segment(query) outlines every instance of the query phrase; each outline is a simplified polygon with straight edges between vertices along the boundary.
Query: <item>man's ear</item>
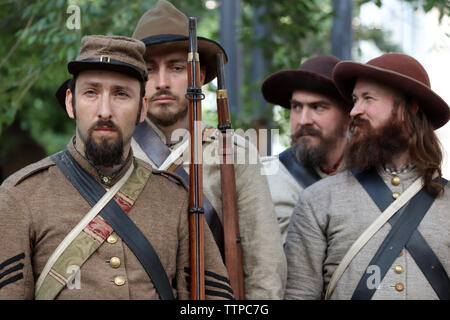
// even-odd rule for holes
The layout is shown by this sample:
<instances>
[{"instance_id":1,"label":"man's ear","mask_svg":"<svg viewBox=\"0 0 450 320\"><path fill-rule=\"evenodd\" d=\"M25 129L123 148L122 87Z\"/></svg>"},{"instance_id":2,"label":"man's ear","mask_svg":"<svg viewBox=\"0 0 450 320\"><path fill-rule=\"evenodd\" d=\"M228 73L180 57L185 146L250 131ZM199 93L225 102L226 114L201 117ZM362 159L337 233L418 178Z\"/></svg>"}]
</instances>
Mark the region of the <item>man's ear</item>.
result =
<instances>
[{"instance_id":1,"label":"man's ear","mask_svg":"<svg viewBox=\"0 0 450 320\"><path fill-rule=\"evenodd\" d=\"M72 93L70 89L67 89L66 92L66 96L65 101L66 109L67 113L71 119L75 119L75 116L74 107L72 103Z\"/></svg>"},{"instance_id":2,"label":"man's ear","mask_svg":"<svg viewBox=\"0 0 450 320\"><path fill-rule=\"evenodd\" d=\"M141 112L139 119L139 123L142 123L145 119L147 115L148 109L148 100L147 96L144 96L142 101L142 105Z\"/></svg>"}]
</instances>

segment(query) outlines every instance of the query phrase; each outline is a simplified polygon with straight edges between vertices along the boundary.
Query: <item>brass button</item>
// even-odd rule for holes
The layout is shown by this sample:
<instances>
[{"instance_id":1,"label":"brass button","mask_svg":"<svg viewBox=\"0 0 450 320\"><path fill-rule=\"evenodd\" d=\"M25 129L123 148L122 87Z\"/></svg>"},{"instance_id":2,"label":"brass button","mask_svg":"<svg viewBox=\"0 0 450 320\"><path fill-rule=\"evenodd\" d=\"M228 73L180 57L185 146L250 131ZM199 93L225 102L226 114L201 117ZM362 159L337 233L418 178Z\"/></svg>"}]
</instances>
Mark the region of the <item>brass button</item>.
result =
<instances>
[{"instance_id":1,"label":"brass button","mask_svg":"<svg viewBox=\"0 0 450 320\"><path fill-rule=\"evenodd\" d=\"M395 288L398 292L402 292L404 289L404 284L400 282L395 284Z\"/></svg>"},{"instance_id":2,"label":"brass button","mask_svg":"<svg viewBox=\"0 0 450 320\"><path fill-rule=\"evenodd\" d=\"M117 276L114 278L114 282L117 286L121 286L124 285L126 281L124 277L122 276Z\"/></svg>"},{"instance_id":3,"label":"brass button","mask_svg":"<svg viewBox=\"0 0 450 320\"><path fill-rule=\"evenodd\" d=\"M396 192L395 191L392 195L394 199L397 199L400 195L400 193Z\"/></svg>"},{"instance_id":4,"label":"brass button","mask_svg":"<svg viewBox=\"0 0 450 320\"><path fill-rule=\"evenodd\" d=\"M394 271L398 274L401 274L403 271L404 270L402 266L400 265L398 265L394 267Z\"/></svg>"},{"instance_id":5,"label":"brass button","mask_svg":"<svg viewBox=\"0 0 450 320\"><path fill-rule=\"evenodd\" d=\"M107 177L105 175L102 179L104 183L109 183L110 181L111 180Z\"/></svg>"},{"instance_id":6,"label":"brass button","mask_svg":"<svg viewBox=\"0 0 450 320\"><path fill-rule=\"evenodd\" d=\"M112 257L109 261L110 266L114 268L118 268L120 266L121 262L119 258L117 257Z\"/></svg>"},{"instance_id":7,"label":"brass button","mask_svg":"<svg viewBox=\"0 0 450 320\"><path fill-rule=\"evenodd\" d=\"M107 242L111 244L115 244L117 241L118 240L117 236L118 235L112 234L107 238Z\"/></svg>"},{"instance_id":8,"label":"brass button","mask_svg":"<svg viewBox=\"0 0 450 320\"><path fill-rule=\"evenodd\" d=\"M397 186L400 184L400 178L397 176L393 176L391 180L392 185Z\"/></svg>"}]
</instances>

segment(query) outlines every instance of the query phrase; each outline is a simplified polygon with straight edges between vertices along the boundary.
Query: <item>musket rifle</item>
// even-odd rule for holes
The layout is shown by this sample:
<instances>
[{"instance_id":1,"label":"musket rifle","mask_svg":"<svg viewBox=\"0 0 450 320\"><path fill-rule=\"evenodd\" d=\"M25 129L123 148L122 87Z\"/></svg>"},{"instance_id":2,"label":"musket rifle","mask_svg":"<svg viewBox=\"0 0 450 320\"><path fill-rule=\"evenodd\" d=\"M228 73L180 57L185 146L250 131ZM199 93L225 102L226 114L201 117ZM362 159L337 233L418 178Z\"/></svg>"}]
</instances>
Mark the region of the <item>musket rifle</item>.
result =
<instances>
[{"instance_id":1,"label":"musket rifle","mask_svg":"<svg viewBox=\"0 0 450 320\"><path fill-rule=\"evenodd\" d=\"M203 193L202 186L203 182L202 173L202 141L201 112L201 101L204 97L201 90L200 81L200 69L199 56L197 50L197 21L195 17L189 17L189 35L188 72L188 87L186 97L189 101L189 122L190 140L189 203L189 224L190 246L190 274L191 300L205 300L204 252Z\"/></svg>"},{"instance_id":2,"label":"musket rifle","mask_svg":"<svg viewBox=\"0 0 450 320\"><path fill-rule=\"evenodd\" d=\"M221 174L222 204L224 237L225 257L225 261L234 295L237 300L245 300L244 276L242 260L242 248L239 228L238 217L236 193L236 187L233 154L232 129L229 111L227 93L225 86L223 54L219 53L217 55L218 83L217 98L218 128L221 133L221 137L220 141L221 147L219 151L221 158L220 170Z\"/></svg>"}]
</instances>

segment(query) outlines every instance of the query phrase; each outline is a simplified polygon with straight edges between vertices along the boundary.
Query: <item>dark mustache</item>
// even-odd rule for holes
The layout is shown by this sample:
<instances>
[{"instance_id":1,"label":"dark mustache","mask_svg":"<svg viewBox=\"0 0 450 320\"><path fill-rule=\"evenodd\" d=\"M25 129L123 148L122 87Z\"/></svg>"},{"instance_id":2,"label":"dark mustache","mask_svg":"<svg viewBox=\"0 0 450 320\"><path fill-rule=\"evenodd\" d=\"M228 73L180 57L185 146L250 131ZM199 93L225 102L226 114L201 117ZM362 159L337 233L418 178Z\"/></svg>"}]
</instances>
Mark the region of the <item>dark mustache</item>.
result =
<instances>
[{"instance_id":1,"label":"dark mustache","mask_svg":"<svg viewBox=\"0 0 450 320\"><path fill-rule=\"evenodd\" d=\"M370 126L370 124L368 120L364 119L359 116L358 116L354 118L353 117L350 123L350 128L359 127L366 127Z\"/></svg>"},{"instance_id":2,"label":"dark mustache","mask_svg":"<svg viewBox=\"0 0 450 320\"><path fill-rule=\"evenodd\" d=\"M95 128L104 127L113 129L118 130L117 126L110 120L101 120L103 119L99 120L91 127L91 131L97 129Z\"/></svg>"},{"instance_id":3,"label":"dark mustache","mask_svg":"<svg viewBox=\"0 0 450 320\"><path fill-rule=\"evenodd\" d=\"M165 95L169 96L171 98L176 99L176 96L172 94L170 90L167 90L164 89L160 90L153 95L150 99L150 101L160 96Z\"/></svg>"},{"instance_id":4,"label":"dark mustache","mask_svg":"<svg viewBox=\"0 0 450 320\"><path fill-rule=\"evenodd\" d=\"M321 137L322 135L322 134L319 130L314 128L311 126L305 126L300 128L295 132L295 133L291 135L291 138L295 140L298 139L298 138L306 135L311 136L316 136Z\"/></svg>"}]
</instances>

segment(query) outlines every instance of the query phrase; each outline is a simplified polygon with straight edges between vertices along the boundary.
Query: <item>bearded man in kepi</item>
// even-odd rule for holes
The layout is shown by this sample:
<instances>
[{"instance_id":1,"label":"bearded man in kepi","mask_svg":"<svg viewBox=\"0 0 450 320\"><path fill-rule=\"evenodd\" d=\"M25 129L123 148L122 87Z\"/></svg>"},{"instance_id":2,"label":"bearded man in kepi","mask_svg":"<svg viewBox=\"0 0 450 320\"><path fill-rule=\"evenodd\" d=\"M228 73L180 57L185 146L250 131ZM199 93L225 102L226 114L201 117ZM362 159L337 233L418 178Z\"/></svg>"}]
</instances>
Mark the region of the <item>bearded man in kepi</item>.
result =
<instances>
[{"instance_id":1,"label":"bearded man in kepi","mask_svg":"<svg viewBox=\"0 0 450 320\"><path fill-rule=\"evenodd\" d=\"M337 173L343 169L343 154L347 141L347 132L350 119L349 115L350 103L343 98L337 89L332 78L333 69L341 60L333 55L313 57L302 63L299 69L279 71L269 76L262 84L262 91L264 98L269 102L290 109L291 139L291 147L276 156L270 156L262 158L283 241L285 240L291 215L298 200L299 193L305 188L321 179Z\"/></svg>"},{"instance_id":2,"label":"bearded man in kepi","mask_svg":"<svg viewBox=\"0 0 450 320\"><path fill-rule=\"evenodd\" d=\"M85 36L81 42L81 49L76 59L68 64L68 71L74 76L66 84L64 106L70 118L76 120L76 135L68 142L67 149L28 166L9 177L0 187L0 247L0 299L80 299L84 300L173 299L189 299L188 277L190 268L187 192L184 182L170 172L159 171L133 156L131 140L137 124L145 120L148 106L145 90L147 71L144 59L145 45L136 39L119 36ZM233 299L226 271L219 251L209 230L205 230L206 299Z\"/></svg>"},{"instance_id":3,"label":"bearded man in kepi","mask_svg":"<svg viewBox=\"0 0 450 320\"><path fill-rule=\"evenodd\" d=\"M376 299L393 300L450 299L450 246L448 210L450 203L450 186L442 176L442 152L440 144L434 131L447 123L450 116L448 104L432 90L427 72L417 60L405 54L389 53L376 58L365 64L350 62L340 62L334 69L333 78L342 95L353 99L354 105L350 113L352 120L350 127L351 136L345 152L344 161L349 170L318 182L302 192L290 224L285 249L288 262L288 278L285 299L342 299L365 300Z\"/></svg>"},{"instance_id":4,"label":"bearded man in kepi","mask_svg":"<svg viewBox=\"0 0 450 320\"><path fill-rule=\"evenodd\" d=\"M142 15L132 37L144 42L146 46L145 59L149 76L146 88L149 105L146 121L139 125L134 135L132 147L136 156L148 162L155 168L177 168L177 174L181 168L186 179L189 171L189 122L187 93L188 81L187 58L188 54L188 18L168 1L158 1L155 6ZM286 275L286 263L281 243L281 239L266 179L261 173L261 166L257 149L242 137L234 133L232 140L232 153L231 157L234 161L236 188L236 202L242 252L245 294L245 299L281 299L283 295ZM221 147L218 130L202 123L203 171L203 195L205 220L210 228L219 247L223 249L223 217L220 160ZM215 41L202 37L198 37L198 48L200 67L200 86L211 82L217 75L216 55L221 52L226 59L225 50ZM160 154L166 155L161 160Z\"/></svg>"}]
</instances>

